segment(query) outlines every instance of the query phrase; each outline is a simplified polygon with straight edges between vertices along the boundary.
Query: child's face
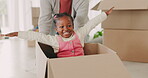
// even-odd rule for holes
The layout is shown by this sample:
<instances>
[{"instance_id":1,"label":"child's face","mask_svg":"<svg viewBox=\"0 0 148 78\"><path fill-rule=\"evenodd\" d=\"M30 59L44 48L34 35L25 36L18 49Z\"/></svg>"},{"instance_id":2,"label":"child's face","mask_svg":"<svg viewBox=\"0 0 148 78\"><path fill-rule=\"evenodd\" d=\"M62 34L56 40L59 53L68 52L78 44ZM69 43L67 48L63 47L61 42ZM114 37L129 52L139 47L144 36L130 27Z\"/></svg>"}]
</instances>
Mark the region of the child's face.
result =
<instances>
[{"instance_id":1,"label":"child's face","mask_svg":"<svg viewBox=\"0 0 148 78\"><path fill-rule=\"evenodd\" d=\"M71 17L65 16L61 17L60 17L57 22L56 25L56 30L59 34L60 35L65 38L69 38L74 32L73 29L74 27L72 22L70 18Z\"/></svg>"}]
</instances>

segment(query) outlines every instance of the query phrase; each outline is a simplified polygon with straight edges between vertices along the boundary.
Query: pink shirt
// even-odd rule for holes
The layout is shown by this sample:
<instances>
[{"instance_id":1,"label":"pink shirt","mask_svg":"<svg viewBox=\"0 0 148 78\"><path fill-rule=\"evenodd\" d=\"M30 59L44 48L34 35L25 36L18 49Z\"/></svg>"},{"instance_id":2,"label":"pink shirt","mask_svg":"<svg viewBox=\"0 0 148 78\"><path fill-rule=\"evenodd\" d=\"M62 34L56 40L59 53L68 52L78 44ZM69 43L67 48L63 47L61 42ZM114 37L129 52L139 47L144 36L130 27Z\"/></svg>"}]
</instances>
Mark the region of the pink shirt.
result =
<instances>
[{"instance_id":1,"label":"pink shirt","mask_svg":"<svg viewBox=\"0 0 148 78\"><path fill-rule=\"evenodd\" d=\"M70 15L71 15L72 7L72 0L60 0L60 12L58 13L64 13L65 12L69 14Z\"/></svg>"},{"instance_id":2,"label":"pink shirt","mask_svg":"<svg viewBox=\"0 0 148 78\"><path fill-rule=\"evenodd\" d=\"M59 52L57 54L58 57L66 57L79 56L83 56L84 55L84 51L80 41L77 34L75 33L74 32L75 39L68 41L63 41L61 37L59 36L57 36L57 37L59 44Z\"/></svg>"}]
</instances>

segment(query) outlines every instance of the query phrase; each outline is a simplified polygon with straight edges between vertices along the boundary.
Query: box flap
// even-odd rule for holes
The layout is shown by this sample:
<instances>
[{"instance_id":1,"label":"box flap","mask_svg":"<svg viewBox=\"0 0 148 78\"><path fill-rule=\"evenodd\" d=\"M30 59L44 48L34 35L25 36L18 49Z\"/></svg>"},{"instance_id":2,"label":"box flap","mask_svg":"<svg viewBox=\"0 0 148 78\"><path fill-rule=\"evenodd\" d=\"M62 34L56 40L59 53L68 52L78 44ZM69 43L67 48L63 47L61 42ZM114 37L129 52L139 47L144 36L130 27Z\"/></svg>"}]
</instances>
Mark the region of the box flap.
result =
<instances>
[{"instance_id":1,"label":"box flap","mask_svg":"<svg viewBox=\"0 0 148 78\"><path fill-rule=\"evenodd\" d=\"M148 28L148 21L147 23L148 17L148 11L141 10L143 11L113 11L112 14L110 14L106 20L102 23L102 28L105 28L108 29L106 28L111 29L134 29L147 30Z\"/></svg>"},{"instance_id":2,"label":"box flap","mask_svg":"<svg viewBox=\"0 0 148 78\"><path fill-rule=\"evenodd\" d=\"M54 78L131 78L131 77L122 63L119 58L115 53L108 53L106 54L100 54L84 56L73 57L65 58L51 59L50 58L48 62L50 63L51 68L53 71Z\"/></svg>"},{"instance_id":3,"label":"box flap","mask_svg":"<svg viewBox=\"0 0 148 78\"><path fill-rule=\"evenodd\" d=\"M99 44L93 43L85 43L84 46L85 44L84 49L85 55L88 55L99 54L112 53L117 53L112 50L103 45L98 43Z\"/></svg>"},{"instance_id":4,"label":"box flap","mask_svg":"<svg viewBox=\"0 0 148 78\"><path fill-rule=\"evenodd\" d=\"M148 9L148 0L104 0L102 1L96 5L96 6L91 9L95 10L99 10L99 9L103 10L107 10L114 6L115 7L114 10L139 10Z\"/></svg>"},{"instance_id":5,"label":"box flap","mask_svg":"<svg viewBox=\"0 0 148 78\"><path fill-rule=\"evenodd\" d=\"M45 73L47 73L47 77L44 78L54 78L53 73L53 71L49 62L48 63L48 71Z\"/></svg>"},{"instance_id":6,"label":"box flap","mask_svg":"<svg viewBox=\"0 0 148 78\"><path fill-rule=\"evenodd\" d=\"M99 51L98 44L93 43L95 44L91 43L85 43L84 46L84 51L85 55L88 55L99 54Z\"/></svg>"},{"instance_id":7,"label":"box flap","mask_svg":"<svg viewBox=\"0 0 148 78\"><path fill-rule=\"evenodd\" d=\"M37 73L37 78L45 78L46 69L47 61L48 59L42 51L39 45L38 44L37 42L36 44L36 63L37 71L36 69Z\"/></svg>"}]
</instances>

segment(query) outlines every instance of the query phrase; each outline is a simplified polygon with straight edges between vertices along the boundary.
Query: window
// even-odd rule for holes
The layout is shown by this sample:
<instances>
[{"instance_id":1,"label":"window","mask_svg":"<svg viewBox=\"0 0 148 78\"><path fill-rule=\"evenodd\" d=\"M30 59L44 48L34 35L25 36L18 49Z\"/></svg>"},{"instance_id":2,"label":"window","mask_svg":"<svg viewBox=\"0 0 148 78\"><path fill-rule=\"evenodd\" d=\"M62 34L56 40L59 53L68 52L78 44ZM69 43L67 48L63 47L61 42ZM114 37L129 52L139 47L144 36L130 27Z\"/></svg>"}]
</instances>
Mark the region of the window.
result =
<instances>
[{"instance_id":1,"label":"window","mask_svg":"<svg viewBox=\"0 0 148 78\"><path fill-rule=\"evenodd\" d=\"M0 0L0 28L6 26L7 26L7 18L8 20L7 15L7 3L6 5L7 1L8 0Z\"/></svg>"}]
</instances>

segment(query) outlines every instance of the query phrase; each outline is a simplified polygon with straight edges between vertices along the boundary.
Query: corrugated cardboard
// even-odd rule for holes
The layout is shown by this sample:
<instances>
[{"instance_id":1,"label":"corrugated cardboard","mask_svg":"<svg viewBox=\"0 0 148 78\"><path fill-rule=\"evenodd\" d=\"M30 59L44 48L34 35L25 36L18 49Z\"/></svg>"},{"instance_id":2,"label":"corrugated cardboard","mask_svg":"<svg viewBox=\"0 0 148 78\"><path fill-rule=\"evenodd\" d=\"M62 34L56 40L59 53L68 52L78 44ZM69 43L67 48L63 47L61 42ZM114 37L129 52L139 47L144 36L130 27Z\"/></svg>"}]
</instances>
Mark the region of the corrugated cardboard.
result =
<instances>
[{"instance_id":1,"label":"corrugated cardboard","mask_svg":"<svg viewBox=\"0 0 148 78\"><path fill-rule=\"evenodd\" d=\"M143 62L148 62L148 47L147 49L148 45L148 31L138 30L115 30L105 29L104 32L104 45L105 45L114 50L115 50L122 60L134 61Z\"/></svg>"},{"instance_id":2,"label":"corrugated cardboard","mask_svg":"<svg viewBox=\"0 0 148 78\"><path fill-rule=\"evenodd\" d=\"M98 9L107 10L114 6L115 7L112 13L109 15L107 20L102 23L102 28L104 28L104 39L103 41L105 45L115 50L122 60L133 61L144 62L148 62L148 50L146 46L148 46L148 37L147 39L148 33L148 21L147 23L148 17L148 0L103 0L103 1L94 7L93 9L98 10Z\"/></svg>"},{"instance_id":3,"label":"corrugated cardboard","mask_svg":"<svg viewBox=\"0 0 148 78\"><path fill-rule=\"evenodd\" d=\"M148 0L104 0L102 1L96 5L93 9L95 10L99 10L99 9L103 10L107 10L114 6L115 7L113 12L110 14L108 19L104 22L103 22L102 26L103 28L116 29L148 29L148 21L147 23L148 17Z\"/></svg>"},{"instance_id":4,"label":"corrugated cardboard","mask_svg":"<svg viewBox=\"0 0 148 78\"><path fill-rule=\"evenodd\" d=\"M39 17L40 12L40 8L36 7L32 7L32 17Z\"/></svg>"},{"instance_id":5,"label":"corrugated cardboard","mask_svg":"<svg viewBox=\"0 0 148 78\"><path fill-rule=\"evenodd\" d=\"M28 43L28 47L35 47L35 40L28 40L27 45Z\"/></svg>"},{"instance_id":6,"label":"corrugated cardboard","mask_svg":"<svg viewBox=\"0 0 148 78\"><path fill-rule=\"evenodd\" d=\"M102 27L106 29L138 29L147 30L148 28L148 21L147 23L148 17L148 10L143 10L139 11L113 11L111 15L109 15L108 19L104 22L102 23Z\"/></svg>"},{"instance_id":7,"label":"corrugated cardboard","mask_svg":"<svg viewBox=\"0 0 148 78\"><path fill-rule=\"evenodd\" d=\"M114 10L143 10L148 9L148 5L147 7L148 3L148 0L102 0L100 3L96 4L96 6L91 9L95 10L99 10L99 9L103 10L107 10L114 6L115 7Z\"/></svg>"},{"instance_id":8,"label":"corrugated cardboard","mask_svg":"<svg viewBox=\"0 0 148 78\"><path fill-rule=\"evenodd\" d=\"M95 10L99 10L99 9L103 10L107 10L114 6L115 7L113 12L111 13L113 14L110 14L108 19L104 22L103 22L102 26L103 28L118 29L148 29L148 21L147 23L148 17L148 0L103 0L94 7L91 9Z\"/></svg>"},{"instance_id":9,"label":"corrugated cardboard","mask_svg":"<svg viewBox=\"0 0 148 78\"><path fill-rule=\"evenodd\" d=\"M32 8L32 23L34 26L34 27L38 26L38 21L40 12L40 8L34 8L36 7Z\"/></svg>"},{"instance_id":10,"label":"corrugated cardboard","mask_svg":"<svg viewBox=\"0 0 148 78\"><path fill-rule=\"evenodd\" d=\"M71 57L64 58L60 58L48 59L44 54L38 44L36 47L37 57L37 64L36 62L37 68L37 78L131 78L130 74L128 72L119 58L114 51L100 44L85 44L85 49L84 47L85 53L87 55L83 56Z\"/></svg>"}]
</instances>

